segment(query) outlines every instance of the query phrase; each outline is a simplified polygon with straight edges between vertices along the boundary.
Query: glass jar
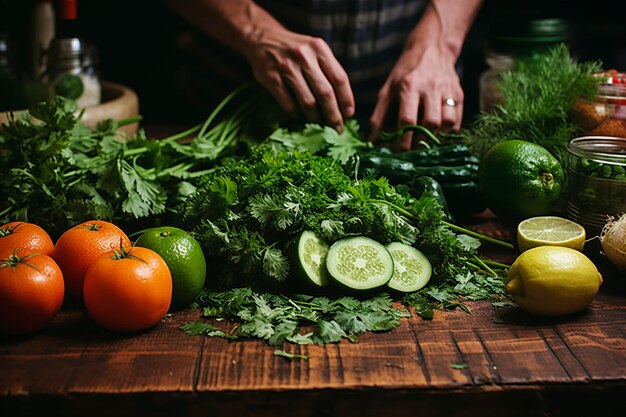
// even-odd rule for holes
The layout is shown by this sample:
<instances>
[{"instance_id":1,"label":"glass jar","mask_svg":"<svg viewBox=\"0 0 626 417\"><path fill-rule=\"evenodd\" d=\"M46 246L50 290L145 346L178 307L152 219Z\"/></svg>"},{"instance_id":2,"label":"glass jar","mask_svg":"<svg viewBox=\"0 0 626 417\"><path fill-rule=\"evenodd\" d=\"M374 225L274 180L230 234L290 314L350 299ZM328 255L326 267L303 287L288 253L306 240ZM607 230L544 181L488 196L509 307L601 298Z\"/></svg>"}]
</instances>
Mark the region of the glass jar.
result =
<instances>
[{"instance_id":1,"label":"glass jar","mask_svg":"<svg viewBox=\"0 0 626 417\"><path fill-rule=\"evenodd\" d=\"M586 229L587 237L598 236L610 216L616 216L626 212L626 138L602 136L585 136L570 140L568 147L568 192L567 213L569 218L580 224Z\"/></svg>"},{"instance_id":2,"label":"glass jar","mask_svg":"<svg viewBox=\"0 0 626 417\"><path fill-rule=\"evenodd\" d=\"M76 101L79 108L95 106L101 103L101 87L97 67L97 53L94 47L80 38L63 38L52 40L49 50L48 63L46 74L47 81L54 95L60 95Z\"/></svg>"},{"instance_id":3,"label":"glass jar","mask_svg":"<svg viewBox=\"0 0 626 417\"><path fill-rule=\"evenodd\" d=\"M600 79L596 97L594 101L590 101L585 99L579 99L575 102L571 111L572 120L580 127L582 131L581 135L588 136L612 136L626 138L626 73L622 73L615 71L608 71L600 73L593 74Z\"/></svg>"},{"instance_id":4,"label":"glass jar","mask_svg":"<svg viewBox=\"0 0 626 417\"><path fill-rule=\"evenodd\" d=\"M502 103L502 96L499 85L502 74L511 69L520 61L532 61L551 48L559 44L566 43L568 38L568 25L566 21L560 18L536 19L522 18L518 16L503 16L494 22L492 29L488 36L489 47L486 53L486 61L488 68L481 74L479 82L479 102L481 111L491 111L497 105Z\"/></svg>"}]
</instances>

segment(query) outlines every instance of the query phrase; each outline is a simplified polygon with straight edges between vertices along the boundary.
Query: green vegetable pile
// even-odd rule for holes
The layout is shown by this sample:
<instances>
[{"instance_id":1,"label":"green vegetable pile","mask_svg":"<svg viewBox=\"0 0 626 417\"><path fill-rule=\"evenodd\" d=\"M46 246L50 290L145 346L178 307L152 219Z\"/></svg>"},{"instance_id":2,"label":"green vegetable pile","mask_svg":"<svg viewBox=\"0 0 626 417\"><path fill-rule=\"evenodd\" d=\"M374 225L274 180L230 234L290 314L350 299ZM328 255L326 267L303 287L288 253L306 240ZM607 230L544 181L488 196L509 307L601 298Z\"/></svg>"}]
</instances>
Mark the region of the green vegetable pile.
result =
<instances>
[{"instance_id":1,"label":"green vegetable pile","mask_svg":"<svg viewBox=\"0 0 626 417\"><path fill-rule=\"evenodd\" d=\"M231 338L259 337L269 342L326 343L354 337L362 332L390 330L413 309L424 318L432 318L434 308L465 308L463 300L486 299L503 300L502 265L479 258L479 235L450 223L440 199L430 192L421 192L402 184L391 184L386 177L359 170L360 155L370 151L373 145L362 140L358 124L348 119L342 133L315 124L286 126L282 118L272 113L279 106L268 106L268 95L252 92L246 87L226 98L203 124L160 141L147 138L143 132L129 138L117 132L119 126L137 121L104 121L92 132L82 124L73 102L60 98L38 105L25 116L12 119L0 128L0 223L18 220L40 224L53 236L82 221L95 218L112 221L129 232L166 223L190 230L201 244L215 275L208 278L214 284L198 302L206 316L238 324L226 332L206 322L184 325L186 331ZM288 255L289 244L304 230L311 230L330 243L347 236L367 236L381 243L400 242L415 246L427 256L433 268L433 276L428 286L399 300L383 293L352 297L331 291L324 294L297 296L290 282L292 263Z\"/></svg>"}]
</instances>

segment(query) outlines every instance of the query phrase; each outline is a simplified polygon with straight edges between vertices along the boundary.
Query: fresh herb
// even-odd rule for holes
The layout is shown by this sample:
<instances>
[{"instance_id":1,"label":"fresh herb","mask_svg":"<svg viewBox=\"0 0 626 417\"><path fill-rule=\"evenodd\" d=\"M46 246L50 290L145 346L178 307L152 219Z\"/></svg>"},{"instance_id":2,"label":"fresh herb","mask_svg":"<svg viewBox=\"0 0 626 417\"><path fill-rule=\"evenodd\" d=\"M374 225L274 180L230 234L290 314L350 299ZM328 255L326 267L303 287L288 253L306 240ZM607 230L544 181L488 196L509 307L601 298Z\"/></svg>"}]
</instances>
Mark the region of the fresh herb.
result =
<instances>
[{"instance_id":1,"label":"fresh herb","mask_svg":"<svg viewBox=\"0 0 626 417\"><path fill-rule=\"evenodd\" d=\"M415 246L426 254L433 265L435 276L445 280L458 276L468 276L479 243L469 236L459 237L443 219L445 214L437 201L427 194L415 200L404 186L392 187L384 177L353 180L344 173L342 166L328 158L295 151L277 153L270 147L256 147L249 158L229 161L201 180L195 193L178 207L177 212L182 214L182 227L193 232L207 253L215 257L214 264L223 266L219 274L225 286L258 285L263 278L269 278L265 284L285 282L290 272L290 263L287 254L289 244L302 230L311 230L330 243L350 235L364 235L384 244L396 241ZM476 245L468 245L468 240L475 241Z\"/></svg>"},{"instance_id":2,"label":"fresh herb","mask_svg":"<svg viewBox=\"0 0 626 417\"><path fill-rule=\"evenodd\" d=\"M468 365L466 363L463 363L459 364L452 364L451 363L450 368L454 369L463 370L461 369L466 369Z\"/></svg>"},{"instance_id":3,"label":"fresh herb","mask_svg":"<svg viewBox=\"0 0 626 417\"><path fill-rule=\"evenodd\" d=\"M550 50L534 60L520 62L514 69L504 74L499 86L505 101L492 112L481 112L477 118L463 134L478 154L483 155L496 143L507 140L520 139L536 143L546 148L561 162L565 161L567 142L576 135L579 127L568 117L575 101L580 98L592 99L596 94L598 80L590 75L602 67L598 62L576 62L572 59L566 46L562 45Z\"/></svg>"},{"instance_id":4,"label":"fresh herb","mask_svg":"<svg viewBox=\"0 0 626 417\"><path fill-rule=\"evenodd\" d=\"M92 131L82 124L74 102L60 97L36 106L23 116L10 118L8 123L0 126L0 193L5 197L0 202L0 222L17 221L33 221L55 235L81 221L93 218L106 219L122 225L131 225L138 219L161 215L194 190L193 179L205 174L219 158L238 152L245 141L252 124L259 132L268 127L258 123L257 109L266 99L260 95L253 95L242 105L235 100L243 90L238 90L226 98L203 124L162 140L149 140L142 130L134 137L125 137L116 130L124 124L136 122L137 118L121 121L104 120ZM217 122L217 116L228 105L229 116ZM191 142L179 143L180 139L195 134Z\"/></svg>"},{"instance_id":5,"label":"fresh herb","mask_svg":"<svg viewBox=\"0 0 626 417\"><path fill-rule=\"evenodd\" d=\"M203 309L203 316L207 318L220 318L236 323L228 334L208 322L195 322L182 325L181 329L192 335L203 335L233 339L259 338L266 341L271 345L279 345L285 342L300 344L323 344L340 342L344 338L355 342L357 336L368 331L389 331L399 326L399 318L411 316L404 308L395 306L389 295L382 293L363 300L345 296L335 299L305 295L287 295L265 292L257 292L248 287L231 289L221 292L206 292L197 299L197 305Z\"/></svg>"},{"instance_id":6,"label":"fresh herb","mask_svg":"<svg viewBox=\"0 0 626 417\"><path fill-rule=\"evenodd\" d=\"M278 349L273 352L274 356L278 356L286 358L290 360L299 359L308 361L309 360L309 356L308 355L298 354L294 354L287 352L283 350L278 350Z\"/></svg>"}]
</instances>

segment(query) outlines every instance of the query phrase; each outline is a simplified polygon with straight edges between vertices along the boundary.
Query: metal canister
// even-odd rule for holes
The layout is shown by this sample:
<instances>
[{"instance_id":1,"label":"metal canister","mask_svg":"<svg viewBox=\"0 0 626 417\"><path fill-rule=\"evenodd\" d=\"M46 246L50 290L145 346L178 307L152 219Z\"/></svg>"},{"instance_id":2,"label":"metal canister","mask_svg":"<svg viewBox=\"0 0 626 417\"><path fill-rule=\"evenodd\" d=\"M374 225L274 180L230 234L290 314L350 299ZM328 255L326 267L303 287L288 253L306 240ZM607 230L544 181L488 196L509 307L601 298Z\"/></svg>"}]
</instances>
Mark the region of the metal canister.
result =
<instances>
[{"instance_id":1,"label":"metal canister","mask_svg":"<svg viewBox=\"0 0 626 417\"><path fill-rule=\"evenodd\" d=\"M49 48L48 65L46 77L55 95L60 95L75 100L80 108L100 105L101 97L101 87L97 67L97 51L92 45L80 38L61 38L52 40Z\"/></svg>"},{"instance_id":2,"label":"metal canister","mask_svg":"<svg viewBox=\"0 0 626 417\"><path fill-rule=\"evenodd\" d=\"M568 192L567 213L569 218L585 227L588 237L598 236L610 217L620 215L626 212L626 138L606 136L585 136L573 139L568 144Z\"/></svg>"}]
</instances>

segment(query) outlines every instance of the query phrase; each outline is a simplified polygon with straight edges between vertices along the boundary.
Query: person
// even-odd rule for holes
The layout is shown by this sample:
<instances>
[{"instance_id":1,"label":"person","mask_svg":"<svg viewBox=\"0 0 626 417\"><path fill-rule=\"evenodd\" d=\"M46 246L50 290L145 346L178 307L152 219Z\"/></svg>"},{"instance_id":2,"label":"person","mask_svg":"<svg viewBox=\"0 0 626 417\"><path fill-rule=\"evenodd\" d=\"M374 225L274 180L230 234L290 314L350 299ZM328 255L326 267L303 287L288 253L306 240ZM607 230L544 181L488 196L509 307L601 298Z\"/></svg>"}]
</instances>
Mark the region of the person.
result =
<instances>
[{"instance_id":1,"label":"person","mask_svg":"<svg viewBox=\"0 0 626 417\"><path fill-rule=\"evenodd\" d=\"M297 2L292 0L166 0L170 7L205 33L238 52L247 60L257 81L269 90L287 114L313 122L326 124L341 131L344 119L369 113L369 139L375 140L383 129L419 123L432 130L453 131L460 129L462 121L464 96L456 66L466 36L483 0L310 0ZM417 142L408 132L395 145L396 151L409 149Z\"/></svg>"}]
</instances>

